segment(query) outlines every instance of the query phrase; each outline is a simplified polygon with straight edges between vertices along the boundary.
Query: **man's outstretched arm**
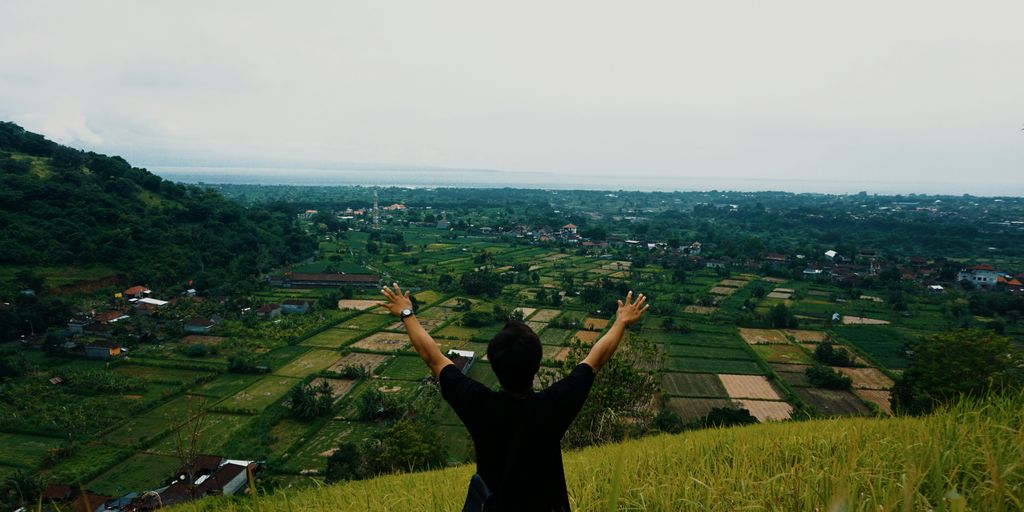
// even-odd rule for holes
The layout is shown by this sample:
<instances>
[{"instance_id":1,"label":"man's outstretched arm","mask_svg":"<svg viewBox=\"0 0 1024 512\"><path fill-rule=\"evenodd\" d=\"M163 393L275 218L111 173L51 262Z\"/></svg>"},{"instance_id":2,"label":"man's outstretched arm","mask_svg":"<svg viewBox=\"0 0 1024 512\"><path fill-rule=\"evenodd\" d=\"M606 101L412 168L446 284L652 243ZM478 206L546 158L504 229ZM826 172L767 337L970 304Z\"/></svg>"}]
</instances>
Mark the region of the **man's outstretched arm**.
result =
<instances>
[{"instance_id":1,"label":"man's outstretched arm","mask_svg":"<svg viewBox=\"0 0 1024 512\"><path fill-rule=\"evenodd\" d=\"M633 294L631 290L627 295L625 301L619 300L615 320L612 326L599 341L595 343L587 357L582 362L592 367L595 373L609 360L617 349L623 337L627 327L639 319L649 306L645 304L646 296L640 293L633 302Z\"/></svg>"},{"instance_id":2,"label":"man's outstretched arm","mask_svg":"<svg viewBox=\"0 0 1024 512\"><path fill-rule=\"evenodd\" d=\"M441 371L446 365L453 364L451 360L442 354L437 344L419 322L414 314L403 319L403 323L412 344L419 355L431 370L434 377L438 378ZM412 310L412 302L407 291L403 293L397 283L393 283L393 289L386 286L380 291L389 300L378 303L387 309L396 317L400 317L403 310Z\"/></svg>"}]
</instances>

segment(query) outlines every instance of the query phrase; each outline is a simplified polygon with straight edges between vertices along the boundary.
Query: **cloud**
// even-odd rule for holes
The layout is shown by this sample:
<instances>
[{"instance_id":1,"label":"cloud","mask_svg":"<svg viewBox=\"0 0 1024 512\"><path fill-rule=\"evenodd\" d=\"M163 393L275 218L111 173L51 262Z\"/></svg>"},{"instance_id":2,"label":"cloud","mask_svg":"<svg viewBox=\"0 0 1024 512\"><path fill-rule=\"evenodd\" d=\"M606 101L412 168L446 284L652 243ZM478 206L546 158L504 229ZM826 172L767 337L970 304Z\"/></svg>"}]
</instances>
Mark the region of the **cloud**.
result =
<instances>
[{"instance_id":1,"label":"cloud","mask_svg":"<svg viewBox=\"0 0 1024 512\"><path fill-rule=\"evenodd\" d=\"M14 114L13 120L24 126L30 126L34 130L42 133L53 140L71 146L82 145L94 147L103 145L103 138L91 128L79 103L74 99L68 96L63 96L43 105L40 109Z\"/></svg>"}]
</instances>

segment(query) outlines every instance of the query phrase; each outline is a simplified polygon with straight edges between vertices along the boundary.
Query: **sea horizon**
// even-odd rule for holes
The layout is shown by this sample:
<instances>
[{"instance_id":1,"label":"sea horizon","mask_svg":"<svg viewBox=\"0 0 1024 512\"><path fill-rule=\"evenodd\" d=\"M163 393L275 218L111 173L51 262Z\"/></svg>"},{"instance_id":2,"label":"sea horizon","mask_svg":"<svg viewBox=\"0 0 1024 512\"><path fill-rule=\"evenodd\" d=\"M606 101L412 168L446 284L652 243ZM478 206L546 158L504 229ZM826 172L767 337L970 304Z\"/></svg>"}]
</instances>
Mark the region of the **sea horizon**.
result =
<instances>
[{"instance_id":1,"label":"sea horizon","mask_svg":"<svg viewBox=\"0 0 1024 512\"><path fill-rule=\"evenodd\" d=\"M817 179L782 179L739 177L629 175L628 179L618 175L586 175L538 171L516 171L473 169L366 167L362 168L331 168L224 166L182 166L152 165L145 168L165 179L188 184L236 184L308 186L372 186L418 188L522 188L529 189L664 192L710 191L811 193L845 195L863 192L880 195L967 195L994 197L1024 197L1024 186L1009 189L995 184L920 183Z\"/></svg>"}]
</instances>

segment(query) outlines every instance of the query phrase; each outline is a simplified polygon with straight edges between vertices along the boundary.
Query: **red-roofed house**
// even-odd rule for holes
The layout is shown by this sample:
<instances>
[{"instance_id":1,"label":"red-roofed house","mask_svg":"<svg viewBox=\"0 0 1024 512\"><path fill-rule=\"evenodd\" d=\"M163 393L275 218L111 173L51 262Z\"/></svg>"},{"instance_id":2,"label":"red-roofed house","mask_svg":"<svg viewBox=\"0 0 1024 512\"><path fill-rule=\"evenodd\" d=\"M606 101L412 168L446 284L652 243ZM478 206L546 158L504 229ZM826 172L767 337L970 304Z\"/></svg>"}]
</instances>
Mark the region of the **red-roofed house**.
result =
<instances>
[{"instance_id":1,"label":"red-roofed house","mask_svg":"<svg viewBox=\"0 0 1024 512\"><path fill-rule=\"evenodd\" d=\"M962 269L957 276L957 281L962 282L969 282L978 287L983 287L987 288L995 286L1000 275L991 265L985 264L975 266Z\"/></svg>"},{"instance_id":2,"label":"red-roofed house","mask_svg":"<svg viewBox=\"0 0 1024 512\"><path fill-rule=\"evenodd\" d=\"M124 297L127 298L132 297L137 298L141 298L150 293L152 291L145 286L137 285L131 287L127 289L122 292Z\"/></svg>"},{"instance_id":3,"label":"red-roofed house","mask_svg":"<svg viewBox=\"0 0 1024 512\"><path fill-rule=\"evenodd\" d=\"M185 332L197 334L202 334L209 333L216 323L211 320L197 316L192 318L187 322L185 323L184 328Z\"/></svg>"}]
</instances>

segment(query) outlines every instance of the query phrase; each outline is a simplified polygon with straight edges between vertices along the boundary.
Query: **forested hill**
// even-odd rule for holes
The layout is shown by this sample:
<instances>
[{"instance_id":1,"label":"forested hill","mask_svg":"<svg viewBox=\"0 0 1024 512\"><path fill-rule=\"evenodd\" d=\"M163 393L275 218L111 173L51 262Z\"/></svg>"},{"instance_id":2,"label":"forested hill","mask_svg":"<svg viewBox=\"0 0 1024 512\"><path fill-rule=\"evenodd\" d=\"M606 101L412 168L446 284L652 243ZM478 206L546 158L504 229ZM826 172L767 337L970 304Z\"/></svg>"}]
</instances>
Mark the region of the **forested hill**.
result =
<instances>
[{"instance_id":1,"label":"forested hill","mask_svg":"<svg viewBox=\"0 0 1024 512\"><path fill-rule=\"evenodd\" d=\"M243 206L224 198L217 192L173 183L142 169L133 167L123 159L74 149L55 143L10 122L0 122L0 248L0 265L111 267L137 280L151 284L172 284L194 279L200 288L221 287L311 252L313 242L297 228L290 212Z\"/></svg>"}]
</instances>

